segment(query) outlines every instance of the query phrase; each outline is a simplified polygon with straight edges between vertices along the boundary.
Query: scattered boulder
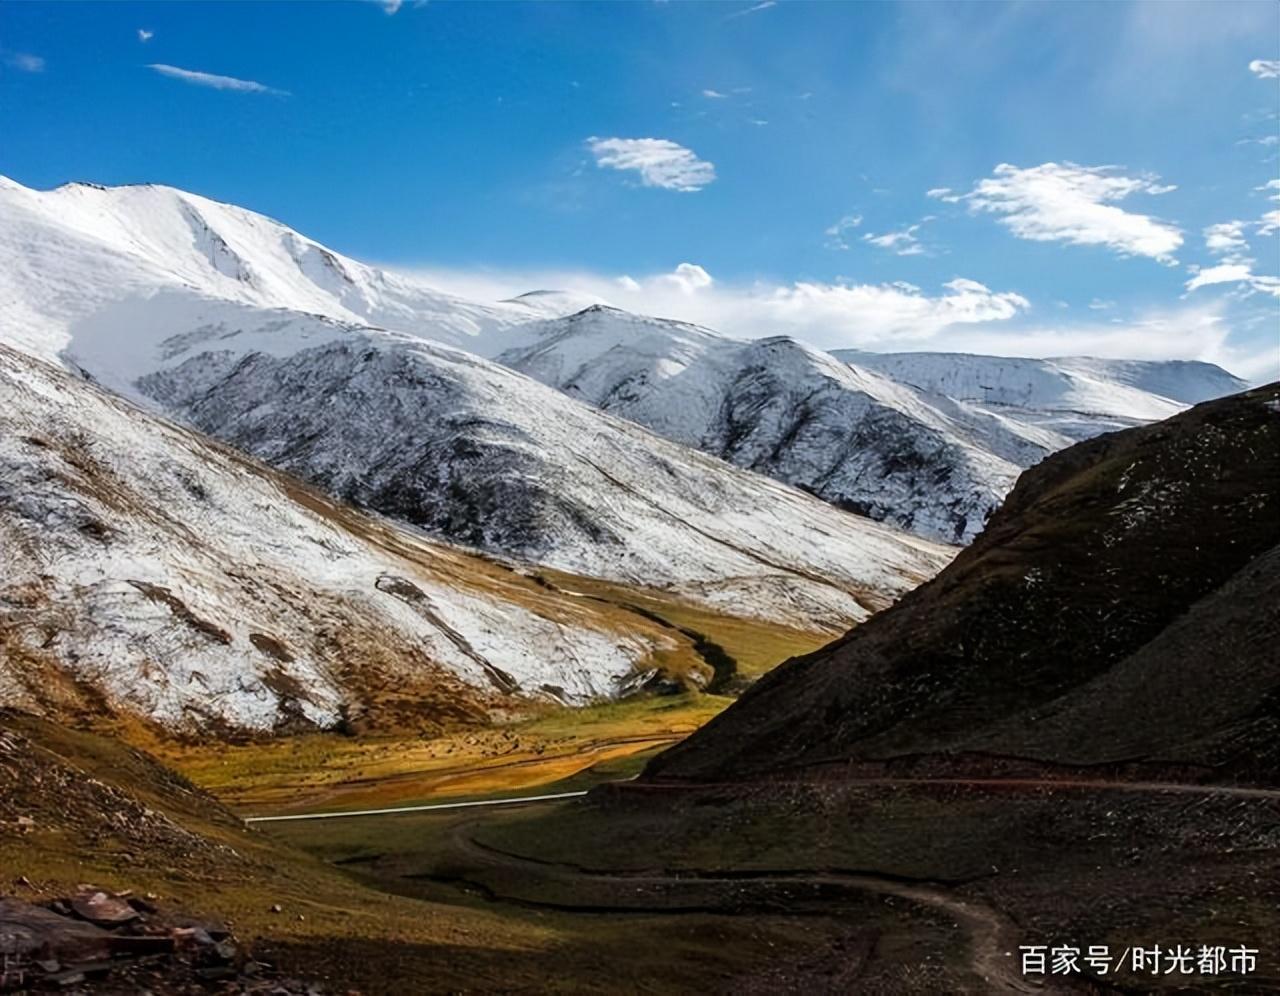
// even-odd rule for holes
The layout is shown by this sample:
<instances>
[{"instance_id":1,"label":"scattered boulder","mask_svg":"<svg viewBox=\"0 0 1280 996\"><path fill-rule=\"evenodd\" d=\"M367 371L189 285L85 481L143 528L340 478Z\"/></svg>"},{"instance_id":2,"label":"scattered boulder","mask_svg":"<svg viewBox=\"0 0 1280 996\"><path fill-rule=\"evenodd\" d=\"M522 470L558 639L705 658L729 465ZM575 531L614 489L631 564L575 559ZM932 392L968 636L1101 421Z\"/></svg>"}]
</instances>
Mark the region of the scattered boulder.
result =
<instances>
[{"instance_id":1,"label":"scattered boulder","mask_svg":"<svg viewBox=\"0 0 1280 996\"><path fill-rule=\"evenodd\" d=\"M85 890L70 900L72 911L85 920L103 927L114 927L138 919L141 914L128 901L127 897L118 897L102 891L91 891Z\"/></svg>"},{"instance_id":2,"label":"scattered boulder","mask_svg":"<svg viewBox=\"0 0 1280 996\"><path fill-rule=\"evenodd\" d=\"M149 992L157 996L198 991L297 996L321 991L300 981L274 977L269 965L250 959L224 923L200 920L162 909L153 893L138 899L130 891L113 892L82 884L72 896L51 899L43 905L14 897L0 896L0 993L61 990L128 992Z\"/></svg>"}]
</instances>

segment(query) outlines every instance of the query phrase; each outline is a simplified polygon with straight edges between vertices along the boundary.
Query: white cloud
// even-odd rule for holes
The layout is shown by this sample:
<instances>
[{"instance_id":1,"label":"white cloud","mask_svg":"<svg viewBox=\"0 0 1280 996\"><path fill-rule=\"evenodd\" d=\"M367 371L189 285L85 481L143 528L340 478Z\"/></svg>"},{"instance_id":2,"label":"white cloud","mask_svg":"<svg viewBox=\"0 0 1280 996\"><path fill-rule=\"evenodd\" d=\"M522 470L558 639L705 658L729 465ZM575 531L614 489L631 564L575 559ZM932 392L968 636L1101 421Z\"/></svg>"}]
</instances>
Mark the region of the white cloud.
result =
<instances>
[{"instance_id":1,"label":"white cloud","mask_svg":"<svg viewBox=\"0 0 1280 996\"><path fill-rule=\"evenodd\" d=\"M900 256L919 255L925 253L925 248L920 243L915 233L919 230L921 224L914 224L900 231L890 232L879 235L869 233L863 236L864 241Z\"/></svg>"},{"instance_id":2,"label":"white cloud","mask_svg":"<svg viewBox=\"0 0 1280 996\"><path fill-rule=\"evenodd\" d=\"M1252 270L1253 261L1246 259L1236 259L1205 268L1192 268L1193 276L1186 283L1186 289L1189 293L1202 287L1225 284L1243 284L1246 292L1257 292L1280 297L1280 278L1256 274Z\"/></svg>"},{"instance_id":3,"label":"white cloud","mask_svg":"<svg viewBox=\"0 0 1280 996\"><path fill-rule=\"evenodd\" d=\"M1123 255L1143 255L1173 265L1172 253L1183 243L1180 229L1146 215L1125 211L1113 203L1134 194L1164 194L1175 188L1157 184L1153 176L1126 177L1114 167L1085 167L1070 163L1048 163L1024 169L1008 164L997 165L993 176L979 181L968 195L954 195L943 188L930 192L935 198L954 202L965 201L971 210L1003 215L1000 220L1016 237L1036 241L1059 241L1071 244L1104 246Z\"/></svg>"},{"instance_id":4,"label":"white cloud","mask_svg":"<svg viewBox=\"0 0 1280 996\"><path fill-rule=\"evenodd\" d=\"M827 237L826 246L832 249L845 250L849 248L846 236L863 223L862 215L853 214L844 216L835 223L827 228L824 233Z\"/></svg>"},{"instance_id":5,"label":"white cloud","mask_svg":"<svg viewBox=\"0 0 1280 996\"><path fill-rule=\"evenodd\" d=\"M1252 60L1249 64L1249 70L1261 79L1280 78L1280 60L1264 60L1258 59Z\"/></svg>"},{"instance_id":6,"label":"white cloud","mask_svg":"<svg viewBox=\"0 0 1280 996\"><path fill-rule=\"evenodd\" d=\"M1210 225L1204 229L1205 246L1207 250L1215 254L1235 254L1248 250L1248 244L1244 236L1245 222L1239 220Z\"/></svg>"},{"instance_id":7,"label":"white cloud","mask_svg":"<svg viewBox=\"0 0 1280 996\"><path fill-rule=\"evenodd\" d=\"M726 19L731 19L740 17L772 8L777 5L777 0L761 0L761 1L745 9L737 11L728 15Z\"/></svg>"},{"instance_id":8,"label":"white cloud","mask_svg":"<svg viewBox=\"0 0 1280 996\"><path fill-rule=\"evenodd\" d=\"M995 292L975 281L958 278L943 284L943 293L931 296L906 283L870 284L801 282L749 295L728 329L746 326L751 313L759 308L765 319L781 330L830 349L838 345L868 345L890 341L901 343L930 339L949 326L1007 320L1030 307L1028 300L1013 292Z\"/></svg>"},{"instance_id":9,"label":"white cloud","mask_svg":"<svg viewBox=\"0 0 1280 996\"><path fill-rule=\"evenodd\" d=\"M1258 234L1262 236L1268 236L1280 230L1280 209L1274 209L1264 213L1258 223ZM1280 179L1273 179L1254 189L1259 192L1267 192L1267 199L1276 202L1280 202Z\"/></svg>"},{"instance_id":10,"label":"white cloud","mask_svg":"<svg viewBox=\"0 0 1280 996\"><path fill-rule=\"evenodd\" d=\"M682 293L691 294L703 289L712 285L714 281L708 272L701 266L686 262L681 262L672 273L663 275L655 279L665 281ZM633 287L640 287L638 282L627 277Z\"/></svg>"},{"instance_id":11,"label":"white cloud","mask_svg":"<svg viewBox=\"0 0 1280 996\"><path fill-rule=\"evenodd\" d=\"M482 300L502 300L536 287L553 287L601 299L630 311L693 322L742 338L789 334L823 348L851 347L916 348L962 326L1005 321L1029 309L1029 302L1018 293L994 291L972 280L954 279L932 294L905 283L862 284L850 281L781 283L766 281L730 283L715 280L699 265L684 262L672 272L619 278L586 272L479 273L437 270L419 272L422 277L445 290Z\"/></svg>"},{"instance_id":12,"label":"white cloud","mask_svg":"<svg viewBox=\"0 0 1280 996\"><path fill-rule=\"evenodd\" d=\"M1187 282L1186 287L1188 291L1193 291L1201 287L1218 284L1239 282L1251 280L1252 276L1250 265L1247 261L1220 264L1210 267L1197 269L1193 277Z\"/></svg>"},{"instance_id":13,"label":"white cloud","mask_svg":"<svg viewBox=\"0 0 1280 996\"><path fill-rule=\"evenodd\" d=\"M716 180L714 164L700 159L690 150L670 140L651 138L628 139L592 137L586 141L599 167L620 170L630 170L639 173L642 185L684 192L696 192Z\"/></svg>"},{"instance_id":14,"label":"white cloud","mask_svg":"<svg viewBox=\"0 0 1280 996\"><path fill-rule=\"evenodd\" d=\"M140 43L145 43L151 40L154 36L154 32L150 30L141 28L137 30L137 36Z\"/></svg>"},{"instance_id":15,"label":"white cloud","mask_svg":"<svg viewBox=\"0 0 1280 996\"><path fill-rule=\"evenodd\" d=\"M957 278L931 294L906 283L736 282L713 281L703 268L688 263L672 272L640 277L617 277L582 271L497 271L419 270L416 274L433 285L476 300L504 300L534 288L559 288L635 312L697 323L743 339L789 334L823 348L856 347L883 350L942 350L1013 356L1088 355L1113 358L1192 359L1217 363L1236 374L1256 381L1274 379L1280 373L1274 343L1274 309L1269 304L1226 318L1224 307L1249 308L1247 297L1217 296L1119 319L1114 310L1089 312L1088 320L1067 321L1067 311L1056 307L1045 325L1028 325L1030 305L1020 294L991 290L976 282ZM694 283L680 277L696 275Z\"/></svg>"},{"instance_id":16,"label":"white cloud","mask_svg":"<svg viewBox=\"0 0 1280 996\"><path fill-rule=\"evenodd\" d=\"M1231 330L1240 323L1226 320L1220 300L1209 303L1151 310L1126 321L1110 320L1050 327L1026 327L1005 329L997 326L983 326L947 331L948 348L961 351L1002 355L1045 356L1093 356L1118 359L1195 360L1219 364L1234 374L1256 382L1273 379L1280 370L1273 342L1234 337Z\"/></svg>"},{"instance_id":17,"label":"white cloud","mask_svg":"<svg viewBox=\"0 0 1280 996\"><path fill-rule=\"evenodd\" d=\"M1245 232L1251 227L1255 227L1259 236L1267 236L1280 230L1280 210L1267 211L1256 224L1238 220L1211 225L1204 229L1205 247L1209 252L1221 257L1221 261L1211 266L1191 266L1188 271L1192 274L1185 284L1188 294L1202 287L1221 285L1241 285L1238 292L1246 296L1255 292L1280 297L1280 278L1254 273L1255 260L1247 255L1250 247ZM1280 201L1280 180L1273 180L1254 190L1268 192L1268 199Z\"/></svg>"},{"instance_id":18,"label":"white cloud","mask_svg":"<svg viewBox=\"0 0 1280 996\"><path fill-rule=\"evenodd\" d=\"M42 57L23 52L6 52L4 56L4 63L10 67L24 72L35 73L43 72L45 65L45 61Z\"/></svg>"},{"instance_id":19,"label":"white cloud","mask_svg":"<svg viewBox=\"0 0 1280 996\"><path fill-rule=\"evenodd\" d=\"M701 93L703 97L711 99L726 99L728 95L710 88L702 89Z\"/></svg>"},{"instance_id":20,"label":"white cloud","mask_svg":"<svg viewBox=\"0 0 1280 996\"><path fill-rule=\"evenodd\" d=\"M164 64L151 64L147 67L161 74L191 84L216 89L270 94L288 97L288 92L256 82L225 76L184 69Z\"/></svg>"},{"instance_id":21,"label":"white cloud","mask_svg":"<svg viewBox=\"0 0 1280 996\"><path fill-rule=\"evenodd\" d=\"M662 287L663 291L677 291L683 294L693 294L715 283L710 274L695 262L683 262L674 270L647 279L651 287ZM645 293L645 284L631 277L619 277L616 284L629 294Z\"/></svg>"}]
</instances>

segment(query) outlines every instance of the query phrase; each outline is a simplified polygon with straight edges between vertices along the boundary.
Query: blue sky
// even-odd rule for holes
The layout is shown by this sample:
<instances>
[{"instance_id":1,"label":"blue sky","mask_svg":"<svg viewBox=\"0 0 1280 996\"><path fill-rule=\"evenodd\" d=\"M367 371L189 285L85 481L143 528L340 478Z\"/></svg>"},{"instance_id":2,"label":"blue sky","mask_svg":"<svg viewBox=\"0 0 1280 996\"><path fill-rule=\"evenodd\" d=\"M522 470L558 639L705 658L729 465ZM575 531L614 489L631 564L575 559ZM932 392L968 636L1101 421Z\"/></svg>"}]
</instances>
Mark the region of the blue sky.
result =
<instances>
[{"instance_id":1,"label":"blue sky","mask_svg":"<svg viewBox=\"0 0 1280 996\"><path fill-rule=\"evenodd\" d=\"M795 333L824 345L1211 358L1253 378L1280 368L1280 223L1277 218L1280 89L1280 4L1011 4L636 3L332 3L0 4L0 173L37 188L74 180L165 183L260 210L357 259L422 271L449 289L492 297L554 283L596 293L624 306L703 321L735 334Z\"/></svg>"}]
</instances>

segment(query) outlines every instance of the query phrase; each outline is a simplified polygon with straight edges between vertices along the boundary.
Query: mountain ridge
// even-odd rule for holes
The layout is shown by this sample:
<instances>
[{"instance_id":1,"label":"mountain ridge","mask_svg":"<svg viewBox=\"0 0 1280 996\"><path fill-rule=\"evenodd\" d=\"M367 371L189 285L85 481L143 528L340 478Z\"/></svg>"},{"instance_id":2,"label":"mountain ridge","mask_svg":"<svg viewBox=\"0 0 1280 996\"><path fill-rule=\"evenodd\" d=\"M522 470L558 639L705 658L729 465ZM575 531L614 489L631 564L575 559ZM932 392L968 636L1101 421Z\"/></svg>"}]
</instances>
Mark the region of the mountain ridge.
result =
<instances>
[{"instance_id":1,"label":"mountain ridge","mask_svg":"<svg viewBox=\"0 0 1280 996\"><path fill-rule=\"evenodd\" d=\"M549 589L516 572L345 509L229 448L148 413L74 376L0 343L0 547L5 550L6 575L0 582L0 701L42 713L72 717L136 716L174 732L280 732L322 728L393 729L402 723L423 729L503 715L539 699L579 704L617 696L681 652L673 633L640 617Z\"/></svg>"},{"instance_id":2,"label":"mountain ridge","mask_svg":"<svg viewBox=\"0 0 1280 996\"><path fill-rule=\"evenodd\" d=\"M657 438L456 346L484 339L479 331L516 335L532 318L528 306L453 307L456 300L342 258L260 216L165 188L73 189L52 197L12 186L1 192L15 209L0 213L0 255L23 264L0 274L2 337L37 355L67 364L137 402L185 420L339 496L496 555L538 560L561 569L649 587L802 628L856 621L934 571L951 552L846 515L813 499ZM426 303L408 330L372 326L368 320L404 304L410 291ZM335 268L359 278L351 308L325 289Z\"/></svg>"},{"instance_id":3,"label":"mountain ridge","mask_svg":"<svg viewBox=\"0 0 1280 996\"><path fill-rule=\"evenodd\" d=\"M936 372L941 354L873 354L844 351L822 352L784 335L744 341L689 323L633 315L598 306L526 327L527 342L498 354L495 359L581 400L645 425L659 434L813 493L834 504L942 542L965 542L973 538L1022 470L1080 438L1169 416L1185 405L1120 382L1143 373L1157 382L1165 365L1077 359L1067 376L1048 361L962 355L960 366L980 382L983 374L1014 381L1025 396L1022 409L950 388L969 386L963 378ZM1195 365L1195 399L1241 389L1243 383L1211 365ZM1037 382L1056 384L1054 377L1094 404L1092 413L1055 405L1047 390L1042 404L1032 394Z\"/></svg>"},{"instance_id":4,"label":"mountain ridge","mask_svg":"<svg viewBox=\"0 0 1280 996\"><path fill-rule=\"evenodd\" d=\"M1280 727L1280 659L1274 651L1280 616L1280 384L1201 404L1161 422L1089 439L1027 471L980 538L939 575L869 622L813 654L787 662L762 679L725 713L650 765L653 778L713 779L825 765L962 764L981 772L1002 756L1061 765L1160 765L1250 780L1275 778L1274 732ZM1214 667L1204 666L1209 653L1222 655Z\"/></svg>"}]
</instances>

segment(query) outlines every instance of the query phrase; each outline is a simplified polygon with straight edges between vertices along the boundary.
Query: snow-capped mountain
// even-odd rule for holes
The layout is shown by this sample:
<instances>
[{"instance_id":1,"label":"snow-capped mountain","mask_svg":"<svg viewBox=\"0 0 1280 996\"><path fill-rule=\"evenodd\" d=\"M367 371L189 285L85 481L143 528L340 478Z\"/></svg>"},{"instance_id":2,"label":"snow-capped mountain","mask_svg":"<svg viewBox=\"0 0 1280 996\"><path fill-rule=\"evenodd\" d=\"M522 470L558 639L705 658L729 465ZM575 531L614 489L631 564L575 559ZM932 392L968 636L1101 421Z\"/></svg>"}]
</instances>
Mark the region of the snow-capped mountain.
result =
<instances>
[{"instance_id":1,"label":"snow-capped mountain","mask_svg":"<svg viewBox=\"0 0 1280 996\"><path fill-rule=\"evenodd\" d=\"M1034 424L1075 441L1099 434L1170 417L1188 406L1244 390L1249 384L1215 365L1196 361L1152 361L1112 360L1086 357L1018 358L949 353L877 353L841 349L832 354L852 364L871 369L934 394L942 394L992 414Z\"/></svg>"},{"instance_id":2,"label":"snow-capped mountain","mask_svg":"<svg viewBox=\"0 0 1280 996\"><path fill-rule=\"evenodd\" d=\"M676 648L672 632L644 618L548 589L523 575L352 512L196 433L157 418L75 376L0 345L0 693L0 703L56 713L88 708L140 715L172 729L266 730L347 724L379 727L405 717L418 728L511 707L513 697L547 695L573 704L611 696Z\"/></svg>"},{"instance_id":3,"label":"snow-capped mountain","mask_svg":"<svg viewBox=\"0 0 1280 996\"><path fill-rule=\"evenodd\" d=\"M334 494L484 551L632 584L662 588L680 597L813 631L843 629L934 573L954 551L838 510L812 497L661 438L634 423L612 417L498 364L440 342L487 343L491 348L523 342L535 314L555 311L556 294L494 306L468 304L339 257L263 217L166 188L66 188L40 193L10 184L0 190L0 257L18 264L3 271L0 337L84 372L110 389L166 411Z\"/></svg>"},{"instance_id":4,"label":"snow-capped mountain","mask_svg":"<svg viewBox=\"0 0 1280 996\"><path fill-rule=\"evenodd\" d=\"M1211 364L1019 359L931 354L824 353L787 338L741 340L691 325L623 313L581 294L540 290L488 305L441 293L415 279L351 260L262 215L163 186L103 188L79 183L40 192L0 179L0 337L45 358L78 367L117 391L160 404L298 474L461 541L648 584L668 581L663 545L636 552L639 538L596 546L590 482L574 500L553 497L558 480L575 480L577 437L624 439L638 469L653 438L562 403L474 357L488 358L667 438L809 492L831 504L944 543L971 540L1022 470L1079 438L1168 416L1192 402L1237 390L1244 384ZM482 502L462 510L457 476L478 460L495 481L515 454L539 497L522 514L505 489L495 514ZM475 452L464 463L440 448L450 431L441 420L441 403ZM309 400L306 408L253 394L269 384ZM374 428L374 417L398 426L400 450ZM371 379L395 367L399 385L389 393ZM355 357L366 347L379 356L358 375ZM421 343L464 348L471 359ZM432 452L408 452L415 438ZM710 463L697 473L724 473Z\"/></svg>"},{"instance_id":5,"label":"snow-capped mountain","mask_svg":"<svg viewBox=\"0 0 1280 996\"><path fill-rule=\"evenodd\" d=\"M389 328L465 347L489 344L493 332L555 313L559 301L569 313L586 305L578 296L545 295L503 304L481 304L437 291L410 277L372 267L341 255L260 214L164 186L148 185L109 187L77 183L37 192L0 176L0 310L8 338L37 353L53 357L77 336L79 323L93 318L107 304L145 300L159 290L178 290L259 307L285 309Z\"/></svg>"},{"instance_id":6,"label":"snow-capped mountain","mask_svg":"<svg viewBox=\"0 0 1280 996\"><path fill-rule=\"evenodd\" d=\"M929 537L955 543L972 539L1024 469L1077 439L1166 417L1194 402L1243 389L1245 384L1217 367L1202 363L1145 363L1086 359L1030 360L968 355L825 353L786 337L742 341L688 324L638 316L600 306L522 329L529 342L496 355L498 360L574 397L649 427L660 434L799 487L835 504Z\"/></svg>"}]
</instances>

